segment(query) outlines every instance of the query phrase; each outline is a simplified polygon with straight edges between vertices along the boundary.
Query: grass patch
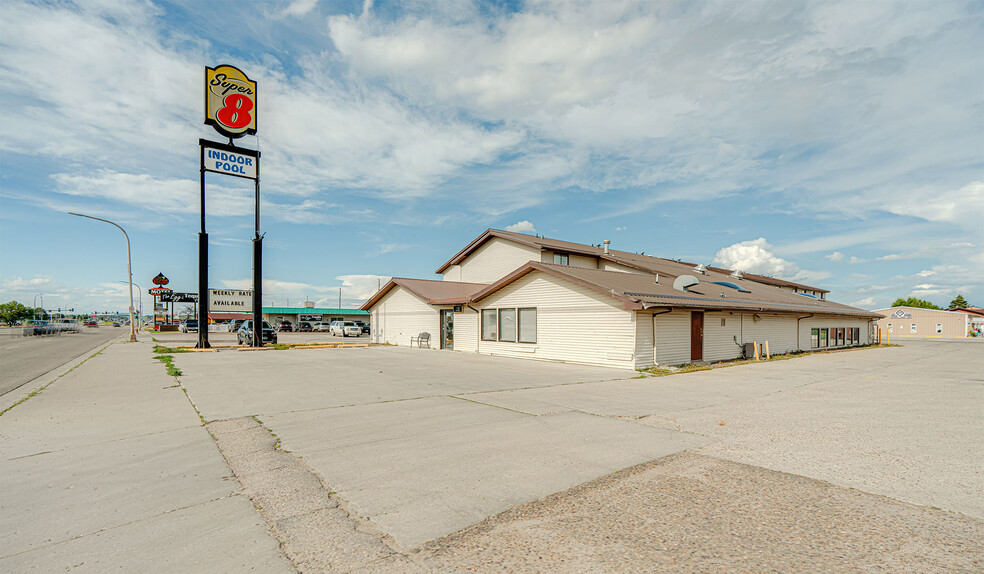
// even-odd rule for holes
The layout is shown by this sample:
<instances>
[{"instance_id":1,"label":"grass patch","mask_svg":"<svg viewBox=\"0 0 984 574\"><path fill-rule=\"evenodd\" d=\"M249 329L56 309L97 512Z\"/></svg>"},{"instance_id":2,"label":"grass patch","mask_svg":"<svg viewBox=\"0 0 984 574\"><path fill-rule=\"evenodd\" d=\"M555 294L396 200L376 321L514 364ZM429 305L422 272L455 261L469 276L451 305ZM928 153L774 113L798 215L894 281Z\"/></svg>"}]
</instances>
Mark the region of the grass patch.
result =
<instances>
[{"instance_id":1,"label":"grass patch","mask_svg":"<svg viewBox=\"0 0 984 574\"><path fill-rule=\"evenodd\" d=\"M154 359L161 361L166 366L167 374L174 377L178 377L182 375L182 371L173 364L173 357L168 354L162 354L154 356Z\"/></svg>"},{"instance_id":2,"label":"grass patch","mask_svg":"<svg viewBox=\"0 0 984 574\"><path fill-rule=\"evenodd\" d=\"M187 349L175 348L168 347L158 344L156 344L154 348L154 352L160 354L166 354L187 353L192 351Z\"/></svg>"}]
</instances>

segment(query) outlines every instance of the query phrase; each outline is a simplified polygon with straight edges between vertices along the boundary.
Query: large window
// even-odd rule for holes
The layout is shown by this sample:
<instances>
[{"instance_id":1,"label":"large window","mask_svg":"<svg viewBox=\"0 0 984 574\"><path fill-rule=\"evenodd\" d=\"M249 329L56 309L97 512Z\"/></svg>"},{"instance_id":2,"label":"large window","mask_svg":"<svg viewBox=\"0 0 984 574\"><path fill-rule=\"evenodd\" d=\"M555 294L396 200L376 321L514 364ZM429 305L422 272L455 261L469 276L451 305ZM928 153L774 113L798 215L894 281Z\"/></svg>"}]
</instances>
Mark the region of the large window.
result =
<instances>
[{"instance_id":1,"label":"large window","mask_svg":"<svg viewBox=\"0 0 984 574\"><path fill-rule=\"evenodd\" d=\"M811 344L812 348L820 348L820 328L811 328Z\"/></svg>"},{"instance_id":2,"label":"large window","mask_svg":"<svg viewBox=\"0 0 984 574\"><path fill-rule=\"evenodd\" d=\"M554 264L565 265L569 265L569 254L564 254L554 253L553 260Z\"/></svg>"},{"instance_id":3,"label":"large window","mask_svg":"<svg viewBox=\"0 0 984 574\"><path fill-rule=\"evenodd\" d=\"M512 342L516 341L516 309L512 308L506 309L499 309L499 341L505 341Z\"/></svg>"},{"instance_id":4,"label":"large window","mask_svg":"<svg viewBox=\"0 0 984 574\"><path fill-rule=\"evenodd\" d=\"M845 343L845 328L837 328L837 345L842 347Z\"/></svg>"},{"instance_id":5,"label":"large window","mask_svg":"<svg viewBox=\"0 0 984 574\"><path fill-rule=\"evenodd\" d=\"M502 308L500 309L488 309L482 310L482 340L494 341L529 343L536 343L537 333L537 308Z\"/></svg>"},{"instance_id":6,"label":"large window","mask_svg":"<svg viewBox=\"0 0 984 574\"><path fill-rule=\"evenodd\" d=\"M522 343L535 343L537 334L536 313L536 308L522 308L518 310L518 341Z\"/></svg>"},{"instance_id":7,"label":"large window","mask_svg":"<svg viewBox=\"0 0 984 574\"><path fill-rule=\"evenodd\" d=\"M828 347L828 328L820 328L820 336L819 347Z\"/></svg>"},{"instance_id":8,"label":"large window","mask_svg":"<svg viewBox=\"0 0 984 574\"><path fill-rule=\"evenodd\" d=\"M482 310L482 339L493 341L497 340L497 312L494 310Z\"/></svg>"}]
</instances>

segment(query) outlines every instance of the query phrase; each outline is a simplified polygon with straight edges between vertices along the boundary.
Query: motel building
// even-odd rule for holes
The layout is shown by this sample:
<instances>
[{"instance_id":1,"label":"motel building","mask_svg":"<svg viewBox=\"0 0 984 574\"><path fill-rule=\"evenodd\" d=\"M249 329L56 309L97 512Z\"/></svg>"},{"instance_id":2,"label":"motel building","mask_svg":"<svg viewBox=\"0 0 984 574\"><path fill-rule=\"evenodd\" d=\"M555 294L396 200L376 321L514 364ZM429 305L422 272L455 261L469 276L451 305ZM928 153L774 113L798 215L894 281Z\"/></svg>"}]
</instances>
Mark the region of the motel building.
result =
<instances>
[{"instance_id":1,"label":"motel building","mask_svg":"<svg viewBox=\"0 0 984 574\"><path fill-rule=\"evenodd\" d=\"M419 334L429 333L432 348L512 357L549 360L630 369L729 360L751 355L751 344L768 342L770 354L865 345L875 341L878 314L827 300L827 290L772 278L610 249L610 244L586 245L490 228L438 267L439 280L393 278L361 307L370 314L371 342L403 346L418 345Z\"/></svg>"},{"instance_id":2,"label":"motel building","mask_svg":"<svg viewBox=\"0 0 984 574\"><path fill-rule=\"evenodd\" d=\"M883 334L887 334L890 339L921 338L965 338L984 331L984 312L963 309L947 310L938 310L900 306L874 311L883 316L877 323Z\"/></svg>"}]
</instances>

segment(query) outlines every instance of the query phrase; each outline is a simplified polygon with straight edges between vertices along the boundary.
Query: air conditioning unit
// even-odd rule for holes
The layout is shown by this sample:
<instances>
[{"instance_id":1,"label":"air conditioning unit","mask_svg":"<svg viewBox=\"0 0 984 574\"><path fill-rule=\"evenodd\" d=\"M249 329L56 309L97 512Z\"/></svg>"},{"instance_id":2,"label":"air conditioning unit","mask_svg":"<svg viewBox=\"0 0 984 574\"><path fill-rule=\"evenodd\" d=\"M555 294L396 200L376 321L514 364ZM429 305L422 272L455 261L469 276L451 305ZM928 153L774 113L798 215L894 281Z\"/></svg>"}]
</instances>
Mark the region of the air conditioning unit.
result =
<instances>
[{"instance_id":1,"label":"air conditioning unit","mask_svg":"<svg viewBox=\"0 0 984 574\"><path fill-rule=\"evenodd\" d=\"M743 354L745 358L751 358L755 356L755 342L750 342L748 343L744 343L743 348Z\"/></svg>"}]
</instances>

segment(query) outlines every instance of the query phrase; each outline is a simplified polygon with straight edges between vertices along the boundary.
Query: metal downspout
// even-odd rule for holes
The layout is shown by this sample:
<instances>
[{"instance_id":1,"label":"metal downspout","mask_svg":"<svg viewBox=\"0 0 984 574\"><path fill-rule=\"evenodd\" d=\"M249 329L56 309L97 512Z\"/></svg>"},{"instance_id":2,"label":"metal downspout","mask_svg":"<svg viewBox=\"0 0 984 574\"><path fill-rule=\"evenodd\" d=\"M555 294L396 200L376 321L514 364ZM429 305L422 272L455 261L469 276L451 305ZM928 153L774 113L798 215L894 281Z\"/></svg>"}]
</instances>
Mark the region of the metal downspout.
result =
<instances>
[{"instance_id":1,"label":"metal downspout","mask_svg":"<svg viewBox=\"0 0 984 574\"><path fill-rule=\"evenodd\" d=\"M796 331L797 335L797 350L802 350L800 342L800 320L807 318L811 318L815 316L815 313L811 313L810 315L803 317L797 318L797 327Z\"/></svg>"}]
</instances>

